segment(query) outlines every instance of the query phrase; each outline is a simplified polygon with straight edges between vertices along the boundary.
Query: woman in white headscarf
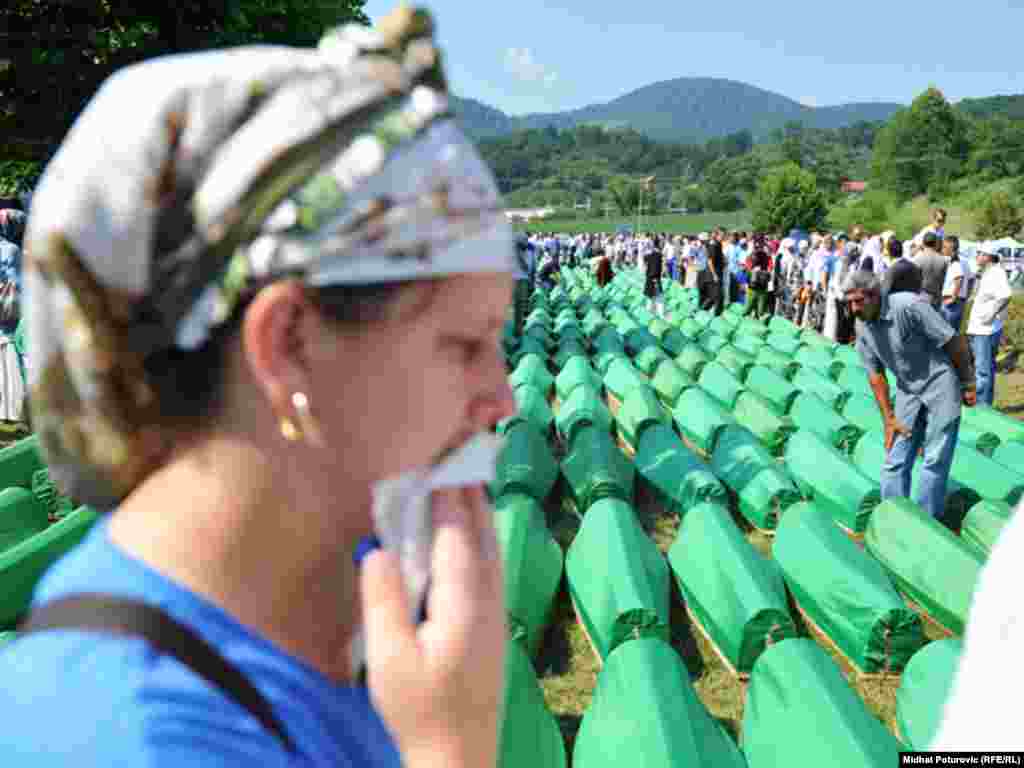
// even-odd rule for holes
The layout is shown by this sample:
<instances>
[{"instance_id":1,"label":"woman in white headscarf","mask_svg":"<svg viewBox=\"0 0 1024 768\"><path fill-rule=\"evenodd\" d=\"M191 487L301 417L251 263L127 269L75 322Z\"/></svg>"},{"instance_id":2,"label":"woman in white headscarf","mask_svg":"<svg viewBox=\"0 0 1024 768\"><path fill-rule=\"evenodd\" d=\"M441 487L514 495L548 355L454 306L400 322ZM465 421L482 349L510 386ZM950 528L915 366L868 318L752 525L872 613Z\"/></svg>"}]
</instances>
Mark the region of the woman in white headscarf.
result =
<instances>
[{"instance_id":1,"label":"woman in white headscarf","mask_svg":"<svg viewBox=\"0 0 1024 768\"><path fill-rule=\"evenodd\" d=\"M327 36L318 51L262 46L157 59L121 71L103 86L72 128L37 189L26 240L31 406L40 447L60 488L103 515L82 544L45 575L23 634L0 654L0 753L10 766L463 766L495 765L506 631L500 560L483 485L495 459L488 428L515 411L498 342L516 269L513 242L493 177L453 121L428 14L403 7L374 30L354 26ZM453 471L447 481L431 470L437 465Z\"/></svg>"}]
</instances>

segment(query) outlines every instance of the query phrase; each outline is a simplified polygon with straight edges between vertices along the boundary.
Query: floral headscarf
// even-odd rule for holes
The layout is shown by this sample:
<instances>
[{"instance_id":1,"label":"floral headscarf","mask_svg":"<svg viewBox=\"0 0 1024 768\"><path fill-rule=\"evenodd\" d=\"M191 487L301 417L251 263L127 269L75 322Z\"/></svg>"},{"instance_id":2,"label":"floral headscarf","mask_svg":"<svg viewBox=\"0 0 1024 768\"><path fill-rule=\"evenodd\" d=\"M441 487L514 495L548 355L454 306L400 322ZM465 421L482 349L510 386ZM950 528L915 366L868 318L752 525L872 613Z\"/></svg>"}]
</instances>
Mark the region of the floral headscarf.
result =
<instances>
[{"instance_id":1,"label":"floral headscarf","mask_svg":"<svg viewBox=\"0 0 1024 768\"><path fill-rule=\"evenodd\" d=\"M159 406L142 364L149 355L168 348L197 349L233 314L245 289L254 282L292 275L312 285L389 282L457 273L514 270L513 241L493 178L472 145L451 121L445 81L428 14L401 6L375 29L350 25L327 35L316 50L263 46L166 57L124 69L107 80L79 118L46 171L34 197L26 243L26 276L31 405L34 425L56 483L78 500L103 509L117 503L157 466L166 440L158 428Z\"/></svg>"}]
</instances>

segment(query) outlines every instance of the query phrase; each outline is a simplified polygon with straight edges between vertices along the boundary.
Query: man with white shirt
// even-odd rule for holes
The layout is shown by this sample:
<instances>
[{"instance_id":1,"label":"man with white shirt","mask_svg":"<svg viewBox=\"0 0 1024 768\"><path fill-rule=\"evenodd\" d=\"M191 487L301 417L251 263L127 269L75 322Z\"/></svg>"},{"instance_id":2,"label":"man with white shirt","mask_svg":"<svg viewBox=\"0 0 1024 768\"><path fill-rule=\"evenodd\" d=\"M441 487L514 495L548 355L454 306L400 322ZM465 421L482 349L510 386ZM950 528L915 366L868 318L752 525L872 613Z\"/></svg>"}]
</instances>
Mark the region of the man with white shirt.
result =
<instances>
[{"instance_id":1,"label":"man with white shirt","mask_svg":"<svg viewBox=\"0 0 1024 768\"><path fill-rule=\"evenodd\" d=\"M959 257L959 239L954 235L948 235L943 239L942 253L948 262L945 278L942 290L942 303L941 312L954 330L959 332L968 290L968 281L963 260Z\"/></svg>"},{"instance_id":2,"label":"man with white shirt","mask_svg":"<svg viewBox=\"0 0 1024 768\"><path fill-rule=\"evenodd\" d=\"M967 334L974 355L978 396L978 403L993 405L996 373L996 358L1012 292L1005 272L999 264L999 257L994 246L985 242L978 250L977 261L981 275L969 318Z\"/></svg>"}]
</instances>

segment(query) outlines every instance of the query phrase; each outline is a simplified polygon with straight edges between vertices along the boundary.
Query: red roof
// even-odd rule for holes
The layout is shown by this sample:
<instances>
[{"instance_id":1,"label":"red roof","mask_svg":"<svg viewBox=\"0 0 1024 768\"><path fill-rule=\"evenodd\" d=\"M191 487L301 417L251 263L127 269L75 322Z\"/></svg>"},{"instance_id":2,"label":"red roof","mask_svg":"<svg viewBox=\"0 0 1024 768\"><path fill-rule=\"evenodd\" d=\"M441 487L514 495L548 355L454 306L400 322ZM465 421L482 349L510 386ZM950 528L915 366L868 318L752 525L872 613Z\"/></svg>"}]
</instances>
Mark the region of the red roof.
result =
<instances>
[{"instance_id":1,"label":"red roof","mask_svg":"<svg viewBox=\"0 0 1024 768\"><path fill-rule=\"evenodd\" d=\"M864 192L866 188L866 182L862 181L847 181L842 184L842 192Z\"/></svg>"}]
</instances>

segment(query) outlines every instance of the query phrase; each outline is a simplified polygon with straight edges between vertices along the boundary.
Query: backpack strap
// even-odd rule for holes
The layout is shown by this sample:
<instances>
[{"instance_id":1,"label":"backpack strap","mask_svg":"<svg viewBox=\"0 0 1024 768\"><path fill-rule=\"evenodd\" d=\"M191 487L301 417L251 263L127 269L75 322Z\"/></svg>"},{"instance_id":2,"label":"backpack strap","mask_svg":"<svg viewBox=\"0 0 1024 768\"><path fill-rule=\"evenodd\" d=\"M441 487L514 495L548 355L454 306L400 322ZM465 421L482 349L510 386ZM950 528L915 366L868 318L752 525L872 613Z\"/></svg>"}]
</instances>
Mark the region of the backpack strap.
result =
<instances>
[{"instance_id":1,"label":"backpack strap","mask_svg":"<svg viewBox=\"0 0 1024 768\"><path fill-rule=\"evenodd\" d=\"M182 624L160 609L143 602L106 595L85 593L68 596L45 604L34 610L18 631L20 635L59 629L89 631L144 639L159 652L172 657L242 706L282 743L288 752L295 753L294 744L266 699L243 673L190 628Z\"/></svg>"}]
</instances>

